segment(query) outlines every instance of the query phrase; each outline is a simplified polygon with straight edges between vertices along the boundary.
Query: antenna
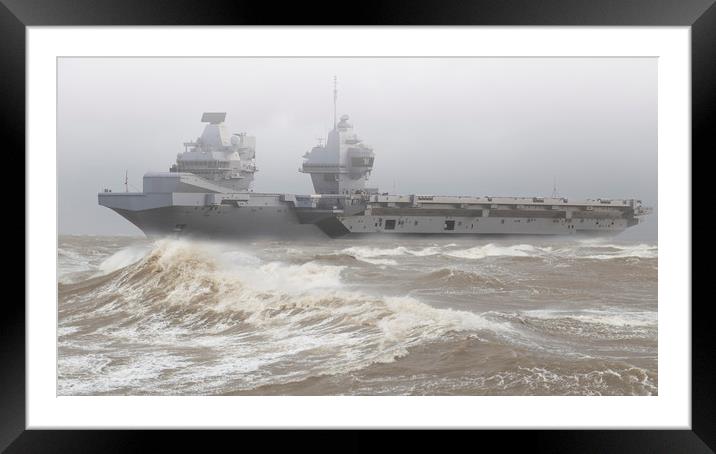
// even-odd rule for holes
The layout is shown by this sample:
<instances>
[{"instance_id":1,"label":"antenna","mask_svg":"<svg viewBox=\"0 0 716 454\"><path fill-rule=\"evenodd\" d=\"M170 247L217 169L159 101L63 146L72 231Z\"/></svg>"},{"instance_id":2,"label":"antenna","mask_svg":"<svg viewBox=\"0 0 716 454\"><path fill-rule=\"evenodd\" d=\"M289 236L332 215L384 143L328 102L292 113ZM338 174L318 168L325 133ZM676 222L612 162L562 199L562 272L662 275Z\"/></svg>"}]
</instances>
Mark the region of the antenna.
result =
<instances>
[{"instance_id":1,"label":"antenna","mask_svg":"<svg viewBox=\"0 0 716 454\"><path fill-rule=\"evenodd\" d=\"M334 130L337 126L337 78L338 77L334 76L334 88L333 92L334 98L333 102L334 104Z\"/></svg>"},{"instance_id":2,"label":"antenna","mask_svg":"<svg viewBox=\"0 0 716 454\"><path fill-rule=\"evenodd\" d=\"M125 192L128 192L128 170L125 170L125 178L124 180Z\"/></svg>"},{"instance_id":3,"label":"antenna","mask_svg":"<svg viewBox=\"0 0 716 454\"><path fill-rule=\"evenodd\" d=\"M318 146L322 147L323 145L324 138L320 138L320 137L316 139L318 142Z\"/></svg>"},{"instance_id":4,"label":"antenna","mask_svg":"<svg viewBox=\"0 0 716 454\"><path fill-rule=\"evenodd\" d=\"M557 186L556 177L553 177L553 185L552 198L556 198L560 197L558 195Z\"/></svg>"}]
</instances>

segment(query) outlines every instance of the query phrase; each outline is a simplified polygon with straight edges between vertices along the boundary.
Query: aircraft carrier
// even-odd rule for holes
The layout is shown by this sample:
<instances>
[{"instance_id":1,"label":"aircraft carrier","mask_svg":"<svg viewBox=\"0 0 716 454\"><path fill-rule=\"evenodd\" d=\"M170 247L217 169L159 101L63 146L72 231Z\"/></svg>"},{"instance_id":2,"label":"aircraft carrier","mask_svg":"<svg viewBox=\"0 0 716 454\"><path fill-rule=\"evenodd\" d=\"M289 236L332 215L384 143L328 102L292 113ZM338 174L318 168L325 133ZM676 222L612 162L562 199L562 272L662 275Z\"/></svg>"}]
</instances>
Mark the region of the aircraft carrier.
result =
<instances>
[{"instance_id":1,"label":"aircraft carrier","mask_svg":"<svg viewBox=\"0 0 716 454\"><path fill-rule=\"evenodd\" d=\"M238 239L261 237L288 239L303 237L331 237L379 235L537 235L614 234L639 223L652 210L635 199L598 199L572 200L561 197L532 197L448 196L417 194L402 195L383 193L366 185L374 164L375 152L356 135L347 115L336 118L334 89L334 127L329 133L325 144L320 143L305 154L300 171L310 175L315 194L267 193L255 192L251 189L255 171L255 138L242 133L229 134L224 123L226 114L222 112L203 113L202 120L206 125L201 136L194 141L184 143L184 152L180 153L168 172L150 172L143 176L143 192L128 192L117 192L107 189L98 194L99 204L113 210L135 225L149 237L172 235Z\"/></svg>"}]
</instances>

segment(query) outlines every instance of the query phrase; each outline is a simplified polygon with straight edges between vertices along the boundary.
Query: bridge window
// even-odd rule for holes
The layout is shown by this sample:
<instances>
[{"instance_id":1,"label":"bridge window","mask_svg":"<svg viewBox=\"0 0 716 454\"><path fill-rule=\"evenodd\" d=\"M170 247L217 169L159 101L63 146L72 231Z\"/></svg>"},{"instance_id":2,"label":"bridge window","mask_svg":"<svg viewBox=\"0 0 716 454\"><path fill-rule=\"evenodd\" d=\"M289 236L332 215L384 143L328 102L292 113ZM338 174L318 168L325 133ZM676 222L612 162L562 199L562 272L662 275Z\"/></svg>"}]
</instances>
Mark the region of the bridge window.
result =
<instances>
[{"instance_id":1,"label":"bridge window","mask_svg":"<svg viewBox=\"0 0 716 454\"><path fill-rule=\"evenodd\" d=\"M385 223L385 230L393 230L395 229L396 221L394 220L386 220Z\"/></svg>"},{"instance_id":2,"label":"bridge window","mask_svg":"<svg viewBox=\"0 0 716 454\"><path fill-rule=\"evenodd\" d=\"M451 231L455 229L455 221L453 220L446 220L444 226L444 230L446 230Z\"/></svg>"},{"instance_id":3,"label":"bridge window","mask_svg":"<svg viewBox=\"0 0 716 454\"><path fill-rule=\"evenodd\" d=\"M352 156L351 161L352 166L359 167L368 166L372 166L374 158L366 157L353 157Z\"/></svg>"}]
</instances>

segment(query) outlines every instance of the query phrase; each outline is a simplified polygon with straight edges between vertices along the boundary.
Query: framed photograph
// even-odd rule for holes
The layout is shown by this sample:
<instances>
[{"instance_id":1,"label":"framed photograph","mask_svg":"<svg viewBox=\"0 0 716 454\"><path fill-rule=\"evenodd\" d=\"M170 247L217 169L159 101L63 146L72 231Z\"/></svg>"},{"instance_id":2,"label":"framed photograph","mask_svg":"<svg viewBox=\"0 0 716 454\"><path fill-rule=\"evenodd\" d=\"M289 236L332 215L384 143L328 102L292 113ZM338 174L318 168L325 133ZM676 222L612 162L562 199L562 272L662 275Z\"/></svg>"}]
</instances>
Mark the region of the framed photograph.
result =
<instances>
[{"instance_id":1,"label":"framed photograph","mask_svg":"<svg viewBox=\"0 0 716 454\"><path fill-rule=\"evenodd\" d=\"M3 447L12 452L64 450L68 445L111 450L135 435L94 429L451 429L532 429L523 436L572 451L645 449L710 452L716 444L708 308L692 304L691 149L711 150L716 52L716 10L710 2L546 2L523 1L360 6L351 14L316 20L318 6L282 9L232 3L215 10L188 1L166 6L2 1L3 110L11 149L25 149L26 250L25 305L10 305L3 319Z\"/></svg>"}]
</instances>

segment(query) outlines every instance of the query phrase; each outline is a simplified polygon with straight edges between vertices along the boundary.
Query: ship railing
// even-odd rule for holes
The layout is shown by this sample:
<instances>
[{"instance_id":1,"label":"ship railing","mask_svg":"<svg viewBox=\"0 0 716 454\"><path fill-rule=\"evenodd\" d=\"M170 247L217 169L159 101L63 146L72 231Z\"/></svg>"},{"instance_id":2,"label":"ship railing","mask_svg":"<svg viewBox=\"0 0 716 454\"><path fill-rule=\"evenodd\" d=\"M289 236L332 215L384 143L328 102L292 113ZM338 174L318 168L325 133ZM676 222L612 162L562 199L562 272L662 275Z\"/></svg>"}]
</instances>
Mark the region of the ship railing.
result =
<instances>
[{"instance_id":1,"label":"ship railing","mask_svg":"<svg viewBox=\"0 0 716 454\"><path fill-rule=\"evenodd\" d=\"M635 209L634 215L637 216L644 216L649 215L653 213L653 207L637 207L639 208Z\"/></svg>"}]
</instances>

